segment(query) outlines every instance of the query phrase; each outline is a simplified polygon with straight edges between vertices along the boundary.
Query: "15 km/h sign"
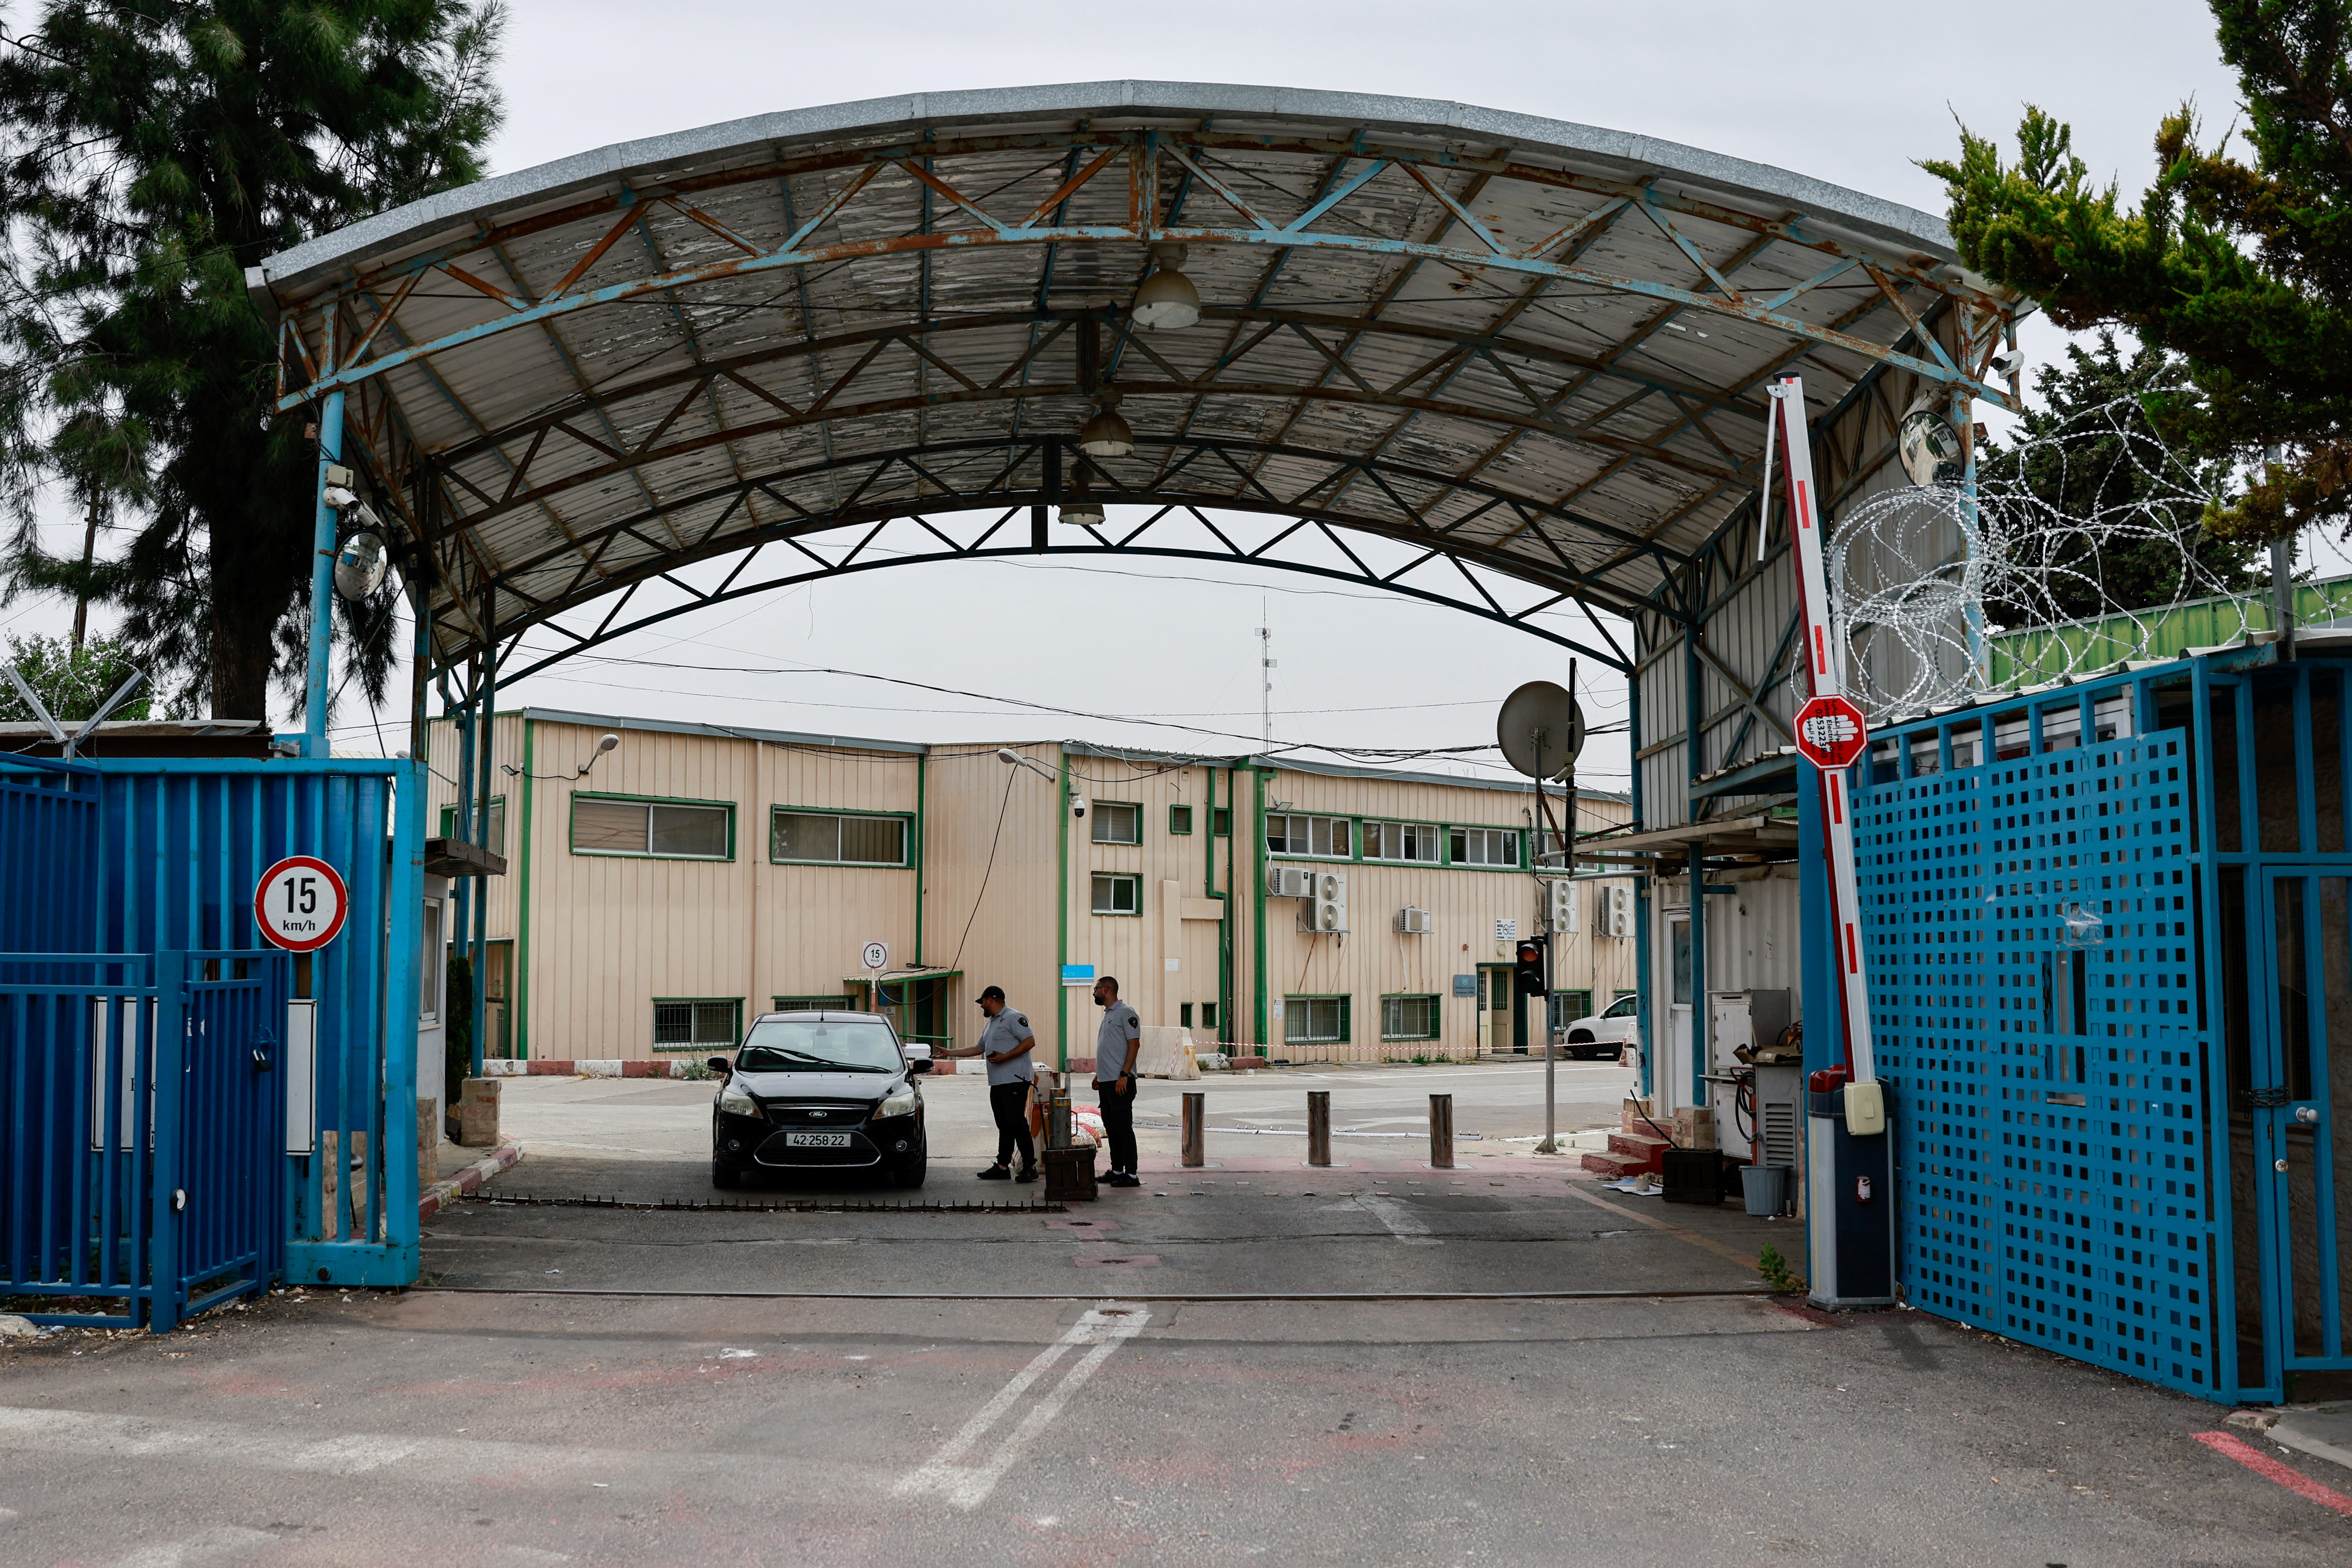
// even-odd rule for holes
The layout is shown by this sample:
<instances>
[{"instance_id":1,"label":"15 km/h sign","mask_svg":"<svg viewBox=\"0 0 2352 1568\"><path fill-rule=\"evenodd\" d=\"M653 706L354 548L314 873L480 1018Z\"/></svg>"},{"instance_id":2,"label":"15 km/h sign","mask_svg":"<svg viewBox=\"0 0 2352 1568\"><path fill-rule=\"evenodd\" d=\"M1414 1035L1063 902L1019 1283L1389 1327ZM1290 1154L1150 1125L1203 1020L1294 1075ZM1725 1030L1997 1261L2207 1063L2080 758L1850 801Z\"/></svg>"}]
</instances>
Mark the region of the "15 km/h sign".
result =
<instances>
[{"instance_id":1,"label":"15 km/h sign","mask_svg":"<svg viewBox=\"0 0 2352 1568\"><path fill-rule=\"evenodd\" d=\"M324 861L306 855L281 859L264 873L257 887L254 901L255 918L264 938L276 946L298 952L314 952L327 944L341 931L348 913L350 895L341 876Z\"/></svg>"}]
</instances>

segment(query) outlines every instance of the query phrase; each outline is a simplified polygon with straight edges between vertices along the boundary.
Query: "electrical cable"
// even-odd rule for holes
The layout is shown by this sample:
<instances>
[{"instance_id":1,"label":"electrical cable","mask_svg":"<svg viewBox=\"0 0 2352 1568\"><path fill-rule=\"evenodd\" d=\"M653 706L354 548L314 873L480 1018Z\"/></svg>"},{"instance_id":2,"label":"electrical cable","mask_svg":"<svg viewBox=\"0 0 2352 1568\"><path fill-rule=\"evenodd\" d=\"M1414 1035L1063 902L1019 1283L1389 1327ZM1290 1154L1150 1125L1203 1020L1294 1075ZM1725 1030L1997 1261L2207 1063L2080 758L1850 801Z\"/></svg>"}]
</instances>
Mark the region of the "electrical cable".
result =
<instances>
[{"instance_id":1,"label":"electrical cable","mask_svg":"<svg viewBox=\"0 0 2352 1568\"><path fill-rule=\"evenodd\" d=\"M982 879L953 959L949 966L951 971L960 969L961 953L985 893L992 868L1004 820L1009 809L1009 799L1012 789L1020 770L1008 767L1005 791L1000 808L1000 813Z\"/></svg>"}]
</instances>

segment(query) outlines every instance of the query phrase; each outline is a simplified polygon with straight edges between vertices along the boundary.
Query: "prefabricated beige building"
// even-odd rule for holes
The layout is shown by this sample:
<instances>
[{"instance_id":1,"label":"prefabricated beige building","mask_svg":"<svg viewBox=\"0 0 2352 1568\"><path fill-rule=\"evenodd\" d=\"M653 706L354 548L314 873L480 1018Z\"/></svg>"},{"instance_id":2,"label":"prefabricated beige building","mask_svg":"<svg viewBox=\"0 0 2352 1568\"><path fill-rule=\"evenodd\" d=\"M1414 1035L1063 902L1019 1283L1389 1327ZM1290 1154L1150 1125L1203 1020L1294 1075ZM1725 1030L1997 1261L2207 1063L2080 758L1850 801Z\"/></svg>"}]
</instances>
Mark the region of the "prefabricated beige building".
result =
<instances>
[{"instance_id":1,"label":"prefabricated beige building","mask_svg":"<svg viewBox=\"0 0 2352 1568\"><path fill-rule=\"evenodd\" d=\"M1538 852L1532 791L1524 784L1251 757L1186 757L1054 742L928 745L523 709L494 721L491 811L471 837L506 859L507 872L460 886L486 889L486 1055L544 1058L641 1058L731 1046L748 1017L773 1006L884 1006L910 1037L969 1042L981 988L1000 984L1037 1026L1049 1059L1091 1052L1093 979L1113 974L1147 1024L1189 1027L1196 1043L1295 1060L1372 1060L1541 1047L1540 1016L1510 994L1512 946L1556 910L1554 1024L1631 992L1635 972L1631 877L1532 871ZM445 721L432 733L439 832L465 837L448 782L461 739ZM1631 815L1623 796L1580 794L1579 832L1622 826Z\"/></svg>"}]
</instances>

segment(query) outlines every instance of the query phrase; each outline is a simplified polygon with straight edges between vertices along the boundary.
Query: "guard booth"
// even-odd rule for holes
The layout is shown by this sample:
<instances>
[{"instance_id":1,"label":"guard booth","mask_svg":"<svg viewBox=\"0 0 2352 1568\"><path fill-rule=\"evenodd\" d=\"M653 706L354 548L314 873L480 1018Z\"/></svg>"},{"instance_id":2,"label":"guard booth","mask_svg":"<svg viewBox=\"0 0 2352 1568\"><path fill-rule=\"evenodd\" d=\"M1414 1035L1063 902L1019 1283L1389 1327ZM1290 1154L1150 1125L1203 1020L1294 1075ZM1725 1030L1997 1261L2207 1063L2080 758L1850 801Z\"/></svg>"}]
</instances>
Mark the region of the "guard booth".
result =
<instances>
[{"instance_id":1,"label":"guard booth","mask_svg":"<svg viewBox=\"0 0 2352 1568\"><path fill-rule=\"evenodd\" d=\"M404 760L113 759L86 763L0 755L0 1293L54 1304L25 1314L37 1322L170 1328L195 1311L288 1281L389 1286L414 1282L418 1244L415 1045L419 1008L422 768ZM293 952L263 939L255 907L264 873L292 856L322 861L341 887L341 925L315 952Z\"/></svg>"},{"instance_id":2,"label":"guard booth","mask_svg":"<svg viewBox=\"0 0 2352 1568\"><path fill-rule=\"evenodd\" d=\"M2352 860L2346 788L2352 773L2352 632L2302 633L2287 658L2274 643L2201 650L1881 729L1856 787L1855 823L1878 1064L1892 1090L1900 1211L1900 1273L1912 1306L2224 1403L2305 1397L2352 1373Z\"/></svg>"}]
</instances>

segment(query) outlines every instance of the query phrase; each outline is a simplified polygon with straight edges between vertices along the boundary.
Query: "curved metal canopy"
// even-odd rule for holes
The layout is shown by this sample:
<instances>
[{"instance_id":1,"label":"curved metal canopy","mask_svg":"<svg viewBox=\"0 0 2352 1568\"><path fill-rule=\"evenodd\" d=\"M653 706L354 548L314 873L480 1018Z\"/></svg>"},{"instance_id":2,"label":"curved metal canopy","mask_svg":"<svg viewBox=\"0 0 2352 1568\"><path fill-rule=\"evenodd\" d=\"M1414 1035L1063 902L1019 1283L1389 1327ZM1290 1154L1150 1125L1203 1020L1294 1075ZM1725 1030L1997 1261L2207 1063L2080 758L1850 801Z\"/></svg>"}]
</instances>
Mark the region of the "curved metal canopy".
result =
<instances>
[{"instance_id":1,"label":"curved metal canopy","mask_svg":"<svg viewBox=\"0 0 2352 1568\"><path fill-rule=\"evenodd\" d=\"M1942 225L1923 214L1763 166L1607 131L1445 103L1271 89L1127 81L911 97L778 114L610 148L488 181L377 216L270 258L247 281L279 326L278 410L345 395L346 446L426 565L434 666L443 668L542 625L581 647L622 632L637 586L663 579L703 603L712 592L669 575L688 563L747 552L787 555L800 577L893 561L1052 549L1211 555L1347 574L1457 602L1516 624L1559 602L1688 620L1676 574L1725 533L1757 483L1767 377L1793 365L1824 410L1891 367L2007 404L1984 367L2011 326L2015 301L1958 268ZM1132 314L1137 291L1164 247L1202 300L1196 324L1148 331ZM1151 508L1111 532L1050 522L1073 494ZM1087 458L1075 437L1106 405L1132 425L1131 454ZM859 556L879 528L910 518L947 548ZM1532 585L1529 607L1507 608L1469 567ZM746 556L723 591L764 586ZM592 632L573 612L619 592ZM1291 542L1336 547L1307 566ZM849 552L815 536L856 527Z\"/></svg>"}]
</instances>

